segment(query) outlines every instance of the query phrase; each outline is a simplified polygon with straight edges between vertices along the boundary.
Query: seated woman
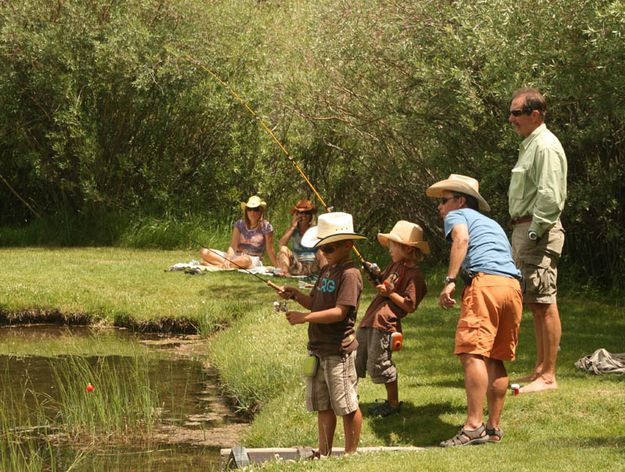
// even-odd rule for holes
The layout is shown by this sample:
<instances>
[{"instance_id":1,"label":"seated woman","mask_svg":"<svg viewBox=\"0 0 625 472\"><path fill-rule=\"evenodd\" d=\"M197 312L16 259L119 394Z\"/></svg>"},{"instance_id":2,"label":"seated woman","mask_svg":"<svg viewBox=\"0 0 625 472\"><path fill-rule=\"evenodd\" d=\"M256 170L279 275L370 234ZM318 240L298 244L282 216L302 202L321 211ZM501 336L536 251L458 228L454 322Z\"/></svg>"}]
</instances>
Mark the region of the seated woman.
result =
<instances>
[{"instance_id":1,"label":"seated woman","mask_svg":"<svg viewBox=\"0 0 625 472\"><path fill-rule=\"evenodd\" d=\"M266 203L257 196L251 196L246 203L241 202L241 207L244 213L244 218L236 221L233 230L230 245L226 252L203 248L200 254L203 260L200 264L214 266L225 269L233 267L250 268L262 266L262 259L264 251L266 250L273 265L277 266L275 252L273 246L273 226L263 218L266 207Z\"/></svg>"},{"instance_id":2,"label":"seated woman","mask_svg":"<svg viewBox=\"0 0 625 472\"><path fill-rule=\"evenodd\" d=\"M290 210L292 216L291 225L280 239L279 244L278 261L277 266L284 274L297 275L311 275L319 272L320 267L326 264L326 260L321 251L304 247L301 244L301 237L309 228L313 226L313 216L317 211L314 205L308 200L302 199ZM290 239L292 243L292 251L287 246Z\"/></svg>"}]
</instances>

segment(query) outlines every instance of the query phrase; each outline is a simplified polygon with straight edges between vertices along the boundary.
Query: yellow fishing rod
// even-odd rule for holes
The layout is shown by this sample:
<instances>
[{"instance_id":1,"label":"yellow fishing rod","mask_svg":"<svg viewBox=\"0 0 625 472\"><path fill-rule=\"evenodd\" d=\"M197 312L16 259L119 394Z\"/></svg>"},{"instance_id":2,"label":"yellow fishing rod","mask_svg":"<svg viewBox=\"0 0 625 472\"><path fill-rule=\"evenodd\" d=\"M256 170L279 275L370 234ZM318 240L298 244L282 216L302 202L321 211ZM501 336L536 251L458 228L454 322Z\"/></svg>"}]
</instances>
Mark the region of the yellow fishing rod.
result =
<instances>
[{"instance_id":1,"label":"yellow fishing rod","mask_svg":"<svg viewBox=\"0 0 625 472\"><path fill-rule=\"evenodd\" d=\"M278 146L284 155L295 168L302 177L313 192L319 201L327 211L332 211L330 208L307 176L272 130L266 123L252 108L228 83L223 80L211 69L205 65L197 61L186 53L183 58L194 64L206 72L227 90L260 124ZM353 249L367 273L371 277L378 280L380 276L379 269L376 264L366 261L354 244Z\"/></svg>"},{"instance_id":2,"label":"yellow fishing rod","mask_svg":"<svg viewBox=\"0 0 625 472\"><path fill-rule=\"evenodd\" d=\"M261 126L269 135L278 146L285 156L291 163L306 182L326 210L330 212L330 208L316 189L310 180L290 154L286 148L276 136L270 127L266 123L251 107L228 83L223 80L212 70L208 67L196 61L187 54L183 57L190 62L192 62L210 75L227 90L228 90L233 97L237 99L246 110L259 122Z\"/></svg>"}]
</instances>

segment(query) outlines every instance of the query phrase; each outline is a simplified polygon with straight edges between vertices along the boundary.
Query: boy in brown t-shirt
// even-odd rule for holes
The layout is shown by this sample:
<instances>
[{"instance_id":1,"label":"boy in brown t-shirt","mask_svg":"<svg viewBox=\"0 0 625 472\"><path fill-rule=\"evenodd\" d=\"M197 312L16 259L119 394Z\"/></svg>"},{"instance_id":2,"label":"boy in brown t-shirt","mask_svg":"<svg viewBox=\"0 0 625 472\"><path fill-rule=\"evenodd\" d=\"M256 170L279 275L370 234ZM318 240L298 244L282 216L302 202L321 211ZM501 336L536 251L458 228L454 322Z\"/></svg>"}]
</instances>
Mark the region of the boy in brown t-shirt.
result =
<instances>
[{"instance_id":1,"label":"boy in brown t-shirt","mask_svg":"<svg viewBox=\"0 0 625 472\"><path fill-rule=\"evenodd\" d=\"M378 293L367 310L356 333L358 344L356 367L358 377L364 378L368 371L373 383L386 385L387 397L384 403L369 408L370 413L385 416L399 412L401 406L398 396L397 369L392 359L391 335L396 332L402 333L401 320L409 313L414 312L425 295L427 290L422 274L417 264L421 259L423 254L429 254L429 244L422 239L423 231L417 224L401 220L396 223L389 234L378 233L378 241L384 246L388 247L393 261L383 273L383 282L375 287Z\"/></svg>"},{"instance_id":2,"label":"boy in brown t-shirt","mask_svg":"<svg viewBox=\"0 0 625 472\"><path fill-rule=\"evenodd\" d=\"M357 343L355 336L355 322L362 286L362 277L350 258L354 240L366 237L353 232L352 216L346 213L336 212L320 215L317 226L308 230L302 238L302 245L309 247L318 247L326 258L328 264L322 268L318 279L310 294L306 295L293 287L285 286L279 294L284 298L295 300L311 312L288 311L285 316L292 325L308 322L308 350L316 359L316 370L307 379L307 390L306 401L309 411L318 411L319 455L331 455L337 416L342 416L345 435L345 453L353 453L357 450L362 422L362 415L359 408L357 394L357 377L355 367Z\"/></svg>"}]
</instances>

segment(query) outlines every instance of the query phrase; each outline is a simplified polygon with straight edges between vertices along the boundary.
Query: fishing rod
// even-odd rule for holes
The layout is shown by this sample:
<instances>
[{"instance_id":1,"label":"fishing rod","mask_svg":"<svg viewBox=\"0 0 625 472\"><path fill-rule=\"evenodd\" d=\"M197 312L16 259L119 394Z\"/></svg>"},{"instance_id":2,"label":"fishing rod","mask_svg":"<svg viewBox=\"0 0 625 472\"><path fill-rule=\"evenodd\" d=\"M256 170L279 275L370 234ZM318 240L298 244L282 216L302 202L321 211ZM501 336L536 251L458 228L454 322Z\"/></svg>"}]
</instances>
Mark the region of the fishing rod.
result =
<instances>
[{"instance_id":1,"label":"fishing rod","mask_svg":"<svg viewBox=\"0 0 625 472\"><path fill-rule=\"evenodd\" d=\"M196 65L206 72L225 88L260 124L278 146L284 155L295 168L305 181L323 206L327 212L332 211L332 207L328 206L325 201L307 176L272 130L266 123L254 110L228 83L223 80L211 69L205 65L197 61L186 53L183 58ZM381 275L380 270L377 264L366 261L356 246L357 245L353 245L353 250L357 256L364 270L373 281L379 280Z\"/></svg>"},{"instance_id":2,"label":"fishing rod","mask_svg":"<svg viewBox=\"0 0 625 472\"><path fill-rule=\"evenodd\" d=\"M276 136L272 129L267 124L243 98L226 82L219 77L215 72L205 65L197 61L187 54L183 57L188 61L196 65L209 74L229 92L260 124L278 146L284 155L295 168L305 181L323 206L327 211L331 211L331 207L328 206L313 184L290 154L286 148Z\"/></svg>"},{"instance_id":3,"label":"fishing rod","mask_svg":"<svg viewBox=\"0 0 625 472\"><path fill-rule=\"evenodd\" d=\"M284 290L279 286L272 282L268 280L264 279L257 274L251 271L235 262L231 259L225 256L219 252L209 248L202 244L194 240L191 240L203 248L216 255L229 262L240 269L262 281L270 287L278 292L282 292Z\"/></svg>"}]
</instances>

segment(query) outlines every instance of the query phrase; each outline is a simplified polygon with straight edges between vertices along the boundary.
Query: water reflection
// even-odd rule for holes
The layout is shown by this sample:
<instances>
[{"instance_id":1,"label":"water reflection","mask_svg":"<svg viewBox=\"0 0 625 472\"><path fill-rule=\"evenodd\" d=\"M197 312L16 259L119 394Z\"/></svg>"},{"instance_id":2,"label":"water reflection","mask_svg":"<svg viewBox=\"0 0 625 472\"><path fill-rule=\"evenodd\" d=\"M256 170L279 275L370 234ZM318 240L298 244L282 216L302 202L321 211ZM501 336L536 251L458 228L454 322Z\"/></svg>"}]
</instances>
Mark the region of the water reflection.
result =
<instances>
[{"instance_id":1,"label":"water reflection","mask_svg":"<svg viewBox=\"0 0 625 472\"><path fill-rule=\"evenodd\" d=\"M190 341L188 337L163 340L162 337L141 338L123 330L37 326L36 327L0 328L0 397L3 411L12 410L3 417L15 431L31 428L31 436L36 435L39 441L46 441L42 453L44 468L84 470L180 470L192 468L215 469L219 463L219 448L232 446L238 431L238 420L218 394L215 372L204 366L199 358L192 356L182 358L167 349ZM57 439L49 443L58 430L54 425L54 417L58 420L57 403L63 396L59 390L75 380L62 377L60 385L58 371L77 358L91 367L114 371L120 382L125 382L129 366L139 367L145 375L144 383L157 397L160 411L158 425L149 437L119 446L107 446L98 449L92 444L67 444ZM89 382L77 377L75 381L82 394L89 395L84 389ZM42 413L52 427L42 428ZM94 394L104 387L93 380ZM139 357L143 360L139 363L135 361Z\"/></svg>"}]
</instances>

